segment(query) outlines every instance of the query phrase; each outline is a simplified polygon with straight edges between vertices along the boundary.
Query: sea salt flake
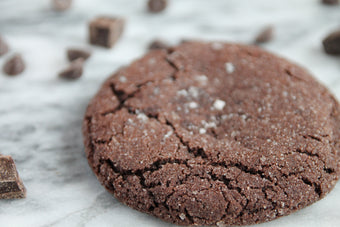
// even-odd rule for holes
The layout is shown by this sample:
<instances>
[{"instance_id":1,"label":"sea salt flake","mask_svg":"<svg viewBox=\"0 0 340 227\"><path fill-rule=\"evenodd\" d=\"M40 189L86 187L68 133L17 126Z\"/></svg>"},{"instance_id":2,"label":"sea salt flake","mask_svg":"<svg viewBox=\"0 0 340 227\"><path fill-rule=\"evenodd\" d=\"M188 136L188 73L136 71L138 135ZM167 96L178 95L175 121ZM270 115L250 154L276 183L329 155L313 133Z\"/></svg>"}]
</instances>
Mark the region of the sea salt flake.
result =
<instances>
[{"instance_id":1,"label":"sea salt flake","mask_svg":"<svg viewBox=\"0 0 340 227\"><path fill-rule=\"evenodd\" d=\"M184 89L177 91L177 95L182 96L188 96L188 92Z\"/></svg>"},{"instance_id":2,"label":"sea salt flake","mask_svg":"<svg viewBox=\"0 0 340 227\"><path fill-rule=\"evenodd\" d=\"M191 87L193 86L189 87L188 91L191 96L195 98L197 98L199 94L199 91L197 87Z\"/></svg>"},{"instance_id":3,"label":"sea salt flake","mask_svg":"<svg viewBox=\"0 0 340 227\"><path fill-rule=\"evenodd\" d=\"M231 137L235 137L237 134L237 132L236 131L232 131L231 136Z\"/></svg>"},{"instance_id":4,"label":"sea salt flake","mask_svg":"<svg viewBox=\"0 0 340 227\"><path fill-rule=\"evenodd\" d=\"M260 160L261 162L265 162L267 160L265 156L261 156Z\"/></svg>"},{"instance_id":5,"label":"sea salt flake","mask_svg":"<svg viewBox=\"0 0 340 227\"><path fill-rule=\"evenodd\" d=\"M149 64L152 65L156 63L156 60L154 58L150 58L148 61Z\"/></svg>"},{"instance_id":6,"label":"sea salt flake","mask_svg":"<svg viewBox=\"0 0 340 227\"><path fill-rule=\"evenodd\" d=\"M235 69L234 65L230 62L226 62L225 65L226 72L229 74L233 73Z\"/></svg>"},{"instance_id":7,"label":"sea salt flake","mask_svg":"<svg viewBox=\"0 0 340 227\"><path fill-rule=\"evenodd\" d=\"M202 128L200 128L199 131L200 134L205 134L206 133L206 129Z\"/></svg>"},{"instance_id":8,"label":"sea salt flake","mask_svg":"<svg viewBox=\"0 0 340 227\"><path fill-rule=\"evenodd\" d=\"M212 128L216 128L216 122L207 122L204 120L202 120L202 125L203 125L205 129Z\"/></svg>"},{"instance_id":9,"label":"sea salt flake","mask_svg":"<svg viewBox=\"0 0 340 227\"><path fill-rule=\"evenodd\" d=\"M220 221L215 224L219 227L226 227L227 225L222 221Z\"/></svg>"},{"instance_id":10,"label":"sea salt flake","mask_svg":"<svg viewBox=\"0 0 340 227\"><path fill-rule=\"evenodd\" d=\"M223 44L219 42L214 42L211 44L211 48L214 50L221 50L223 48Z\"/></svg>"},{"instance_id":11,"label":"sea salt flake","mask_svg":"<svg viewBox=\"0 0 340 227\"><path fill-rule=\"evenodd\" d=\"M198 107L198 104L195 102L191 102L188 104L189 108L193 109Z\"/></svg>"},{"instance_id":12,"label":"sea salt flake","mask_svg":"<svg viewBox=\"0 0 340 227\"><path fill-rule=\"evenodd\" d=\"M196 77L195 75L195 80L201 82L206 82L208 79L206 75L197 75Z\"/></svg>"},{"instance_id":13,"label":"sea salt flake","mask_svg":"<svg viewBox=\"0 0 340 227\"><path fill-rule=\"evenodd\" d=\"M164 136L164 140L165 139L171 136L173 132L172 131L168 131Z\"/></svg>"},{"instance_id":14,"label":"sea salt flake","mask_svg":"<svg viewBox=\"0 0 340 227\"><path fill-rule=\"evenodd\" d=\"M239 116L243 119L241 120L246 120L247 119L247 115L243 114Z\"/></svg>"},{"instance_id":15,"label":"sea salt flake","mask_svg":"<svg viewBox=\"0 0 340 227\"><path fill-rule=\"evenodd\" d=\"M218 99L214 101L213 106L214 108L218 110L222 110L224 107L226 103L222 100Z\"/></svg>"},{"instance_id":16,"label":"sea salt flake","mask_svg":"<svg viewBox=\"0 0 340 227\"><path fill-rule=\"evenodd\" d=\"M184 220L186 217L187 216L183 213L182 212L179 216L181 220Z\"/></svg>"},{"instance_id":17,"label":"sea salt flake","mask_svg":"<svg viewBox=\"0 0 340 227\"><path fill-rule=\"evenodd\" d=\"M143 121L147 121L148 117L143 113L138 113L137 118Z\"/></svg>"},{"instance_id":18,"label":"sea salt flake","mask_svg":"<svg viewBox=\"0 0 340 227\"><path fill-rule=\"evenodd\" d=\"M125 83L127 80L125 76L120 76L119 79L120 82Z\"/></svg>"},{"instance_id":19,"label":"sea salt flake","mask_svg":"<svg viewBox=\"0 0 340 227\"><path fill-rule=\"evenodd\" d=\"M155 87L153 91L154 96L155 95L158 95L160 91L159 87Z\"/></svg>"}]
</instances>

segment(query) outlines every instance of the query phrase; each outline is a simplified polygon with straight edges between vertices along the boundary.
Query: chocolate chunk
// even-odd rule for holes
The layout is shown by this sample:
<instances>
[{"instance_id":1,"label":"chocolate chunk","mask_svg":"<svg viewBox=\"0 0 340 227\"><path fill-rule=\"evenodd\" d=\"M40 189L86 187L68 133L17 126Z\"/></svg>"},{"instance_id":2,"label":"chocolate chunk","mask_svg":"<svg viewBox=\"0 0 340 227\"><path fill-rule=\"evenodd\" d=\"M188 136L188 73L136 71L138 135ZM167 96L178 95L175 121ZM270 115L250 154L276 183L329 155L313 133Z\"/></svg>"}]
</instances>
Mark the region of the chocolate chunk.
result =
<instances>
[{"instance_id":1,"label":"chocolate chunk","mask_svg":"<svg viewBox=\"0 0 340 227\"><path fill-rule=\"evenodd\" d=\"M153 13L157 13L162 11L166 8L167 4L167 0L149 0L148 3L148 7L149 11Z\"/></svg>"},{"instance_id":2,"label":"chocolate chunk","mask_svg":"<svg viewBox=\"0 0 340 227\"><path fill-rule=\"evenodd\" d=\"M0 199L6 199L25 198L26 196L26 190L19 176L14 162L12 158L9 156L0 155Z\"/></svg>"},{"instance_id":3,"label":"chocolate chunk","mask_svg":"<svg viewBox=\"0 0 340 227\"><path fill-rule=\"evenodd\" d=\"M83 65L84 61L82 58L78 58L70 63L70 64L66 69L59 73L59 77L67 79L76 79L82 76L83 70Z\"/></svg>"},{"instance_id":4,"label":"chocolate chunk","mask_svg":"<svg viewBox=\"0 0 340 227\"><path fill-rule=\"evenodd\" d=\"M258 33L258 34L255 38L254 43L257 44L266 43L272 40L273 38L273 34L274 28L272 26L268 26L264 28Z\"/></svg>"},{"instance_id":5,"label":"chocolate chunk","mask_svg":"<svg viewBox=\"0 0 340 227\"><path fill-rule=\"evenodd\" d=\"M5 62L3 69L4 73L11 76L17 75L21 73L25 70L25 64L20 54L15 54L15 55L10 58L10 59Z\"/></svg>"},{"instance_id":6,"label":"chocolate chunk","mask_svg":"<svg viewBox=\"0 0 340 227\"><path fill-rule=\"evenodd\" d=\"M326 53L332 55L340 55L340 29L329 34L323 41L323 46Z\"/></svg>"},{"instance_id":7,"label":"chocolate chunk","mask_svg":"<svg viewBox=\"0 0 340 227\"><path fill-rule=\"evenodd\" d=\"M124 29L124 20L120 18L101 16L103 17L98 17L91 21L89 25L89 40L91 44L97 45L105 47L110 48L115 44L122 34L122 33Z\"/></svg>"},{"instance_id":8,"label":"chocolate chunk","mask_svg":"<svg viewBox=\"0 0 340 227\"><path fill-rule=\"evenodd\" d=\"M169 45L164 42L160 40L153 40L155 41L151 42L148 49L152 50L153 49L165 49L169 48Z\"/></svg>"},{"instance_id":9,"label":"chocolate chunk","mask_svg":"<svg viewBox=\"0 0 340 227\"><path fill-rule=\"evenodd\" d=\"M52 0L52 6L54 10L59 11L64 11L70 8L72 3L72 0Z\"/></svg>"},{"instance_id":10,"label":"chocolate chunk","mask_svg":"<svg viewBox=\"0 0 340 227\"><path fill-rule=\"evenodd\" d=\"M71 61L75 60L79 58L83 58L81 59L86 60L91 56L91 53L90 52L86 50L70 48L70 49L67 50L67 57L69 61Z\"/></svg>"},{"instance_id":11,"label":"chocolate chunk","mask_svg":"<svg viewBox=\"0 0 340 227\"><path fill-rule=\"evenodd\" d=\"M335 5L339 4L339 0L323 0L321 1L323 4L330 5Z\"/></svg>"},{"instance_id":12,"label":"chocolate chunk","mask_svg":"<svg viewBox=\"0 0 340 227\"><path fill-rule=\"evenodd\" d=\"M0 56L1 56L7 53L9 49L8 45L7 44L2 38L0 35Z\"/></svg>"}]
</instances>

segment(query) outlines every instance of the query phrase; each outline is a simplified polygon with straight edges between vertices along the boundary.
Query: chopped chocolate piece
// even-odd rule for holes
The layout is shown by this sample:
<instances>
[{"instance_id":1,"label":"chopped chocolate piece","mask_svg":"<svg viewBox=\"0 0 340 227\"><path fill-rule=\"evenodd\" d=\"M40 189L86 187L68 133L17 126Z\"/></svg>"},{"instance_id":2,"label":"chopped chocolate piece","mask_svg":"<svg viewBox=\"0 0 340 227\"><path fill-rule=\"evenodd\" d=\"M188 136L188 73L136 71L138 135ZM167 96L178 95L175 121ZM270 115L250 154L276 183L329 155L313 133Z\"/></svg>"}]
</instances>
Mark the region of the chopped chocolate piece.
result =
<instances>
[{"instance_id":1,"label":"chopped chocolate piece","mask_svg":"<svg viewBox=\"0 0 340 227\"><path fill-rule=\"evenodd\" d=\"M2 38L0 35L0 56L1 56L7 53L9 49L8 45L7 44Z\"/></svg>"},{"instance_id":2,"label":"chopped chocolate piece","mask_svg":"<svg viewBox=\"0 0 340 227\"><path fill-rule=\"evenodd\" d=\"M323 4L330 5L335 5L339 4L339 0L323 0L321 1Z\"/></svg>"},{"instance_id":3,"label":"chopped chocolate piece","mask_svg":"<svg viewBox=\"0 0 340 227\"><path fill-rule=\"evenodd\" d=\"M8 199L21 198L25 198L26 196L26 190L19 176L14 162L12 158L9 156L0 155L0 199Z\"/></svg>"},{"instance_id":4,"label":"chopped chocolate piece","mask_svg":"<svg viewBox=\"0 0 340 227\"><path fill-rule=\"evenodd\" d=\"M323 46L326 53L332 55L340 55L340 29L329 34L323 41Z\"/></svg>"},{"instance_id":5,"label":"chopped chocolate piece","mask_svg":"<svg viewBox=\"0 0 340 227\"><path fill-rule=\"evenodd\" d=\"M150 50L155 49L165 49L169 48L168 44L165 43L165 42L158 40L154 40L154 41L150 43L149 48Z\"/></svg>"},{"instance_id":6,"label":"chopped chocolate piece","mask_svg":"<svg viewBox=\"0 0 340 227\"><path fill-rule=\"evenodd\" d=\"M149 0L148 3L148 8L150 12L157 13L162 11L166 8L167 4L167 0Z\"/></svg>"},{"instance_id":7,"label":"chopped chocolate piece","mask_svg":"<svg viewBox=\"0 0 340 227\"><path fill-rule=\"evenodd\" d=\"M72 4L72 0L52 0L52 5L54 10L59 11L64 11L70 8L71 4Z\"/></svg>"},{"instance_id":8,"label":"chopped chocolate piece","mask_svg":"<svg viewBox=\"0 0 340 227\"><path fill-rule=\"evenodd\" d=\"M70 49L67 50L67 57L69 61L71 61L75 60L79 58L83 58L81 59L86 60L91 56L91 53L90 52L86 50L70 48Z\"/></svg>"},{"instance_id":9,"label":"chopped chocolate piece","mask_svg":"<svg viewBox=\"0 0 340 227\"><path fill-rule=\"evenodd\" d=\"M70 63L70 64L66 69L59 73L59 77L67 79L75 79L80 78L83 72L83 65L84 61L82 58L78 58Z\"/></svg>"},{"instance_id":10,"label":"chopped chocolate piece","mask_svg":"<svg viewBox=\"0 0 340 227\"><path fill-rule=\"evenodd\" d=\"M110 48L115 44L120 37L124 29L124 20L120 18L104 17L103 15L102 17L98 17L91 21L89 25L89 40L91 44L97 45L105 47Z\"/></svg>"},{"instance_id":11,"label":"chopped chocolate piece","mask_svg":"<svg viewBox=\"0 0 340 227\"><path fill-rule=\"evenodd\" d=\"M254 41L255 44L259 44L268 42L272 40L273 38L273 32L274 30L272 26L268 26L264 28L259 32Z\"/></svg>"},{"instance_id":12,"label":"chopped chocolate piece","mask_svg":"<svg viewBox=\"0 0 340 227\"><path fill-rule=\"evenodd\" d=\"M25 70L25 64L20 54L15 54L15 55L10 58L10 59L6 61L4 65L3 70L6 74L12 76L17 75L21 73Z\"/></svg>"}]
</instances>

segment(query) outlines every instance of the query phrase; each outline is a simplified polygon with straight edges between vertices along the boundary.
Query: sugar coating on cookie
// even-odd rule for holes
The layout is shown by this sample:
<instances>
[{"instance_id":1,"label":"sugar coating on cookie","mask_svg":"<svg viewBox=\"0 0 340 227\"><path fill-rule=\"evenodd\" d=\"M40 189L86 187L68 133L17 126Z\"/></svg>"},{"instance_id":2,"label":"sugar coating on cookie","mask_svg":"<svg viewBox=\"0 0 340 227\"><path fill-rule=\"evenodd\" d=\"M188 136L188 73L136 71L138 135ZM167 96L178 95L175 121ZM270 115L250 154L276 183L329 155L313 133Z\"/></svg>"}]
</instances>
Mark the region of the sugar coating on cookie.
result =
<instances>
[{"instance_id":1,"label":"sugar coating on cookie","mask_svg":"<svg viewBox=\"0 0 340 227\"><path fill-rule=\"evenodd\" d=\"M101 183L121 202L135 209L155 216L165 221L181 225L203 225L222 226L261 223L289 214L311 204L325 196L336 184L339 174L340 127L339 104L326 88L318 83L305 69L256 47L233 44L218 43L185 42L178 46L168 49L152 50L143 57L112 75L102 86L90 103L86 112L83 127L86 154L91 167Z\"/></svg>"}]
</instances>

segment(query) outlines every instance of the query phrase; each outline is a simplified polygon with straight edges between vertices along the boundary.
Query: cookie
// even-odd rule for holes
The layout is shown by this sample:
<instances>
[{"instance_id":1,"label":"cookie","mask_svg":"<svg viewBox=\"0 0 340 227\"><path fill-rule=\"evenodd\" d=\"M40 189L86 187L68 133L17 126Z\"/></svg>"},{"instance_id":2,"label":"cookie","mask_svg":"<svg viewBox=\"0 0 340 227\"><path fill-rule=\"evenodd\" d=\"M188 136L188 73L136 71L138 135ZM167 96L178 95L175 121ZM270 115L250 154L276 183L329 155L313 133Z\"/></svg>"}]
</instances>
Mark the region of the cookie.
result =
<instances>
[{"instance_id":1,"label":"cookie","mask_svg":"<svg viewBox=\"0 0 340 227\"><path fill-rule=\"evenodd\" d=\"M140 59L112 75L102 86L87 108L83 125L85 148L89 164L99 180L119 201L135 209L179 225L213 225L222 226L261 223L292 213L317 201L329 193L337 182L340 170L339 158L340 112L339 104L326 88L318 83L306 70L284 59L266 52L258 47L219 43L186 42L170 49L153 50Z\"/></svg>"}]
</instances>

